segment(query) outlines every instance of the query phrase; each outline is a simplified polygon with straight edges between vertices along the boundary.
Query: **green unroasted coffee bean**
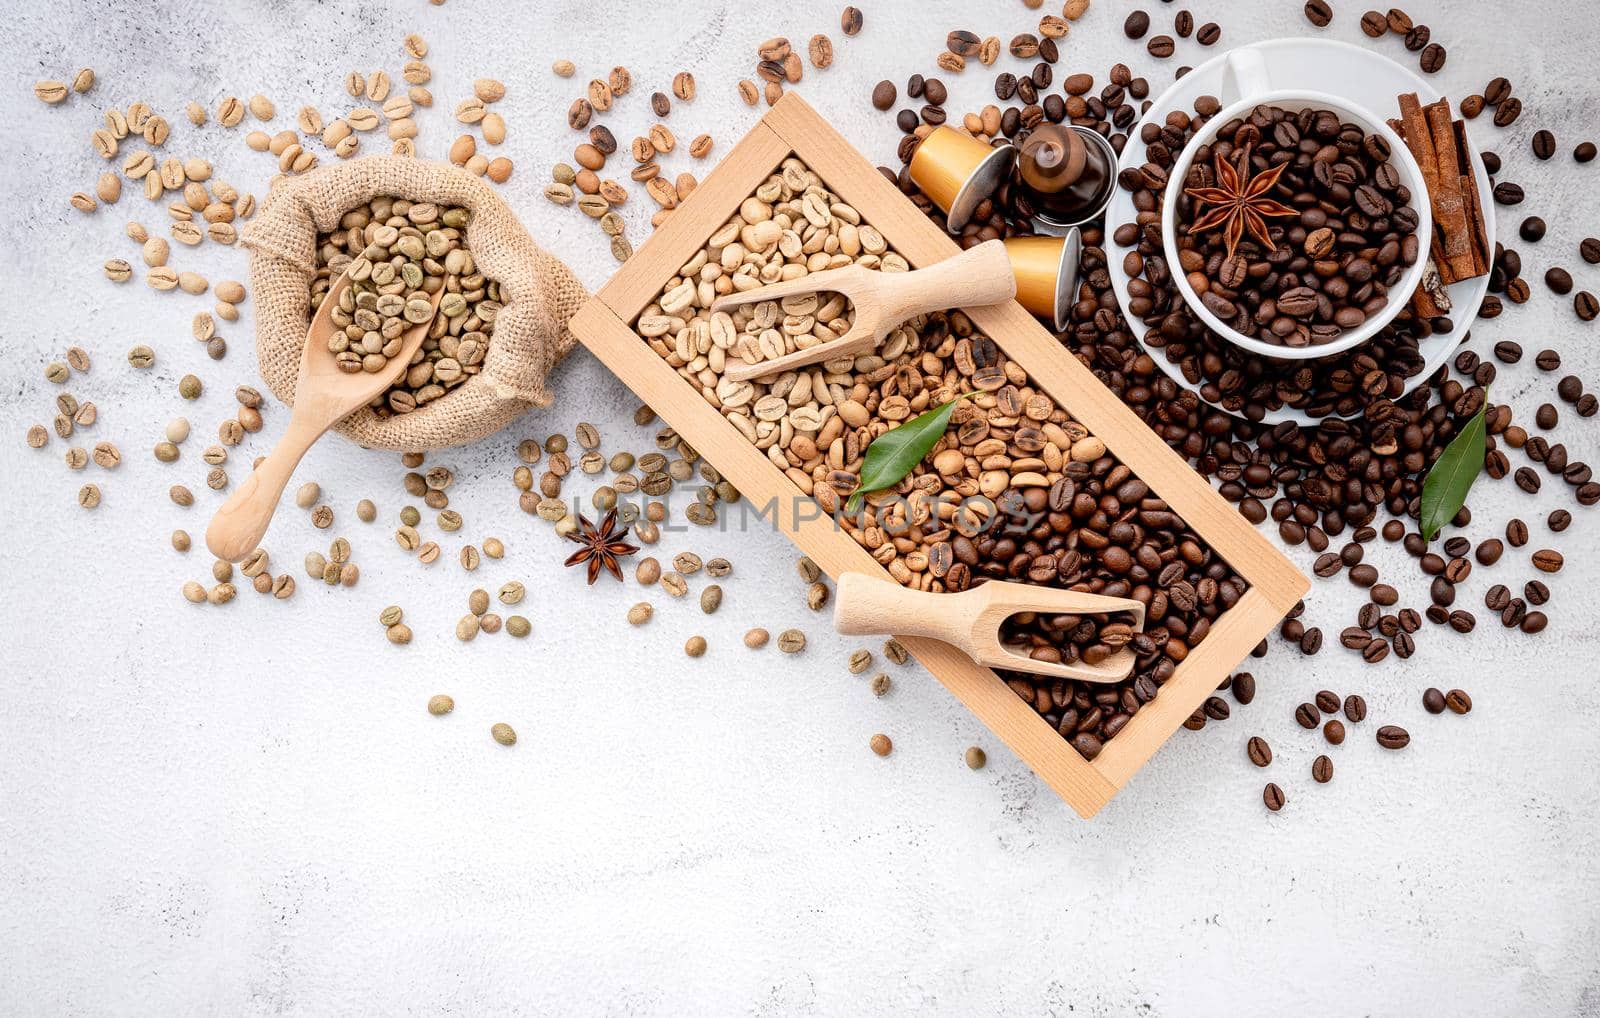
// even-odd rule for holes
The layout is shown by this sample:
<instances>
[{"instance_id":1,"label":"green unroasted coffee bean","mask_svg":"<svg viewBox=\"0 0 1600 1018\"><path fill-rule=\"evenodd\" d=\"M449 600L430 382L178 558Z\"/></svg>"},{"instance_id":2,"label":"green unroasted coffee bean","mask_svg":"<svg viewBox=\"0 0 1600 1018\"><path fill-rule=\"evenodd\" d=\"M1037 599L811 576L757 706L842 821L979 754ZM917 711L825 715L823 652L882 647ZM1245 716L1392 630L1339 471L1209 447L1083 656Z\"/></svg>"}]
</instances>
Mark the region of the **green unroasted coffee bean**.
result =
<instances>
[{"instance_id":1,"label":"green unroasted coffee bean","mask_svg":"<svg viewBox=\"0 0 1600 1018\"><path fill-rule=\"evenodd\" d=\"M454 708L453 698L444 694L437 694L430 698L427 705L428 712L434 716L442 716L451 713Z\"/></svg>"},{"instance_id":2,"label":"green unroasted coffee bean","mask_svg":"<svg viewBox=\"0 0 1600 1018\"><path fill-rule=\"evenodd\" d=\"M491 728L491 735L496 742L504 746L513 746L517 740L516 734L510 725L503 723L496 723Z\"/></svg>"},{"instance_id":3,"label":"green unroasted coffee bean","mask_svg":"<svg viewBox=\"0 0 1600 1018\"><path fill-rule=\"evenodd\" d=\"M526 617L519 615L510 615L505 622L505 628L508 634L519 639L527 637L531 632L531 623Z\"/></svg>"}]
</instances>

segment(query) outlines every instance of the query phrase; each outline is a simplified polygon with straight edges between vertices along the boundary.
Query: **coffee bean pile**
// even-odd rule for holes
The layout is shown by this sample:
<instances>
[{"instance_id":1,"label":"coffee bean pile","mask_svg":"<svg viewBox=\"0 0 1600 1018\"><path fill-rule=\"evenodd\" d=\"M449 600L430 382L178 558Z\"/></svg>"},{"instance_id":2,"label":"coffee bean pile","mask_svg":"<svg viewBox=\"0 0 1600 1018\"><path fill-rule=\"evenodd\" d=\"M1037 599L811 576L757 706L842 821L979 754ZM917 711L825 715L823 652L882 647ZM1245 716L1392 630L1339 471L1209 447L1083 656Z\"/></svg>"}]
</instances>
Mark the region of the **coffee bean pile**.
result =
<instances>
[{"instance_id":1,"label":"coffee bean pile","mask_svg":"<svg viewBox=\"0 0 1600 1018\"><path fill-rule=\"evenodd\" d=\"M1065 476L1050 488L1007 489L995 501L1000 520L972 540L959 535L950 542L955 561L964 567L953 582L946 572L947 589L963 590L968 578L1023 581L1139 600L1146 604L1146 627L1137 633L1117 618L1100 625L1074 617L1034 617L1002 631L1003 638L1026 636L1039 659L1096 663L1123 646L1131 646L1137 656L1131 677L1113 685L1001 671L1000 676L1056 728L1082 756L1091 761L1144 704L1150 702L1188 654L1206 638L1214 621L1244 595L1249 585L1191 531L1187 524L1126 467L1107 454L1092 462L1065 465Z\"/></svg>"},{"instance_id":2,"label":"coffee bean pile","mask_svg":"<svg viewBox=\"0 0 1600 1018\"><path fill-rule=\"evenodd\" d=\"M1408 307L1370 341L1350 351L1313 362L1272 360L1252 355L1212 332L1190 309L1174 281L1163 251L1161 213L1170 169L1189 140L1221 107L1215 96L1198 97L1192 114L1173 110L1162 125L1146 124L1140 131L1147 148L1147 162L1121 171L1118 184L1131 191L1140 222L1119 224L1114 238L1121 246L1135 248L1124 257L1123 268L1129 275L1130 310L1142 320L1148 344L1158 349L1188 377L1199 380L1205 400L1258 421L1269 412L1291 407L1315 418L1359 414L1379 402L1396 398L1425 365L1418 343L1437 331L1450 332L1454 325L1449 318L1417 319ZM1240 311L1233 324L1243 332L1254 324L1248 312ZM1405 253L1403 243L1392 253L1391 271ZM1410 244L1416 244L1414 219L1410 224ZM1368 269L1377 261L1363 260Z\"/></svg>"},{"instance_id":3,"label":"coffee bean pile","mask_svg":"<svg viewBox=\"0 0 1600 1018\"><path fill-rule=\"evenodd\" d=\"M1514 519L1500 538L1465 545L1453 534L1437 550L1417 532L1423 475L1477 410L1486 409L1486 483L1509 476L1529 495L1541 492L1542 474L1559 478L1579 507L1600 503L1600 487L1589 468L1537 433L1555 422L1555 406L1536 415L1534 430L1513 423L1512 407L1488 402L1487 387L1496 379L1496 365L1465 349L1454 360L1455 378L1445 368L1402 397L1404 383L1423 369L1418 340L1456 328L1450 319L1417 320L1407 311L1360 349L1338 357L1289 365L1239 355L1188 315L1169 276L1152 286L1147 273L1129 285L1147 340L1201 385L1209 401L1245 413L1245 419L1221 411L1166 378L1122 314L1112 288L1102 225L1085 228L1080 288L1062 343L1253 523L1276 522L1281 540L1324 554L1315 572L1326 579L1341 573L1370 594L1353 625L1342 628L1338 642L1370 663L1411 656L1426 623L1457 633L1471 632L1477 620L1454 600L1473 569L1496 564L1507 546L1518 549L1531 540L1526 523ZM1120 154L1134 125L1149 106L1150 83L1119 62L1097 92L1093 74L1071 73L1062 78L1061 96L1050 92L1053 58L1027 74L1027 95L1014 73L1000 72L994 88L1000 103L961 120L969 132L992 144L1016 144L1038 123L1066 121L1098 130ZM1194 129L1193 116L1178 110L1163 123L1141 127L1150 160L1121 182L1132 190L1141 223L1117 226L1122 246L1144 245L1173 159ZM1427 612L1399 604L1398 592L1362 560L1365 547L1380 538L1401 543L1431 584ZM1032 232L1026 200L1008 185L979 207L958 238L963 246ZM922 137L946 118L942 84L936 114L900 111L899 169L879 167L931 219L943 227L944 215L910 181L908 163ZM1519 598L1503 583L1489 589L1484 604L1508 627L1535 634L1545 627L1549 591L1542 582L1528 579ZM1478 317L1491 320L1504 310L1500 294L1514 304L1530 299L1515 251L1496 245L1491 291ZM1303 623L1303 603L1281 624L1280 635L1308 655L1322 650L1322 629ZM1565 375L1556 387L1558 398L1582 416L1595 414L1599 401L1577 376ZM1259 422L1267 408L1297 407L1322 420L1317 427ZM1509 126L1522 110L1509 88L1491 83L1498 126ZM1215 695L1185 723L1193 730L1229 716L1228 702ZM1255 679L1244 671L1224 683L1241 705L1254 697ZM1387 748L1403 748L1410 736L1397 726L1383 726L1376 738ZM1074 710L1113 699L1098 686L1070 697ZM1507 365L1521 361L1521 347L1507 340L1495 347L1495 357ZM1534 359L1539 372L1559 372L1560 355L1548 349ZM1572 514L1564 507L1550 512L1550 530L1566 530ZM1584 261L1600 264L1600 239L1581 246ZM1331 761L1318 760L1312 776L1320 782L1332 777ZM906 94L924 96L928 81L913 75ZM1480 154L1491 175L1501 171L1495 152ZM1465 506L1450 525L1462 529L1473 521ZM1523 230L1527 242L1544 235L1539 223ZM1026 678L1037 706L1042 683ZM1545 554L1538 562L1559 569L1559 560ZM1265 656L1269 642L1263 639L1251 656ZM1345 541L1326 559L1336 537ZM1529 461L1513 468L1512 454Z\"/></svg>"},{"instance_id":4,"label":"coffee bean pile","mask_svg":"<svg viewBox=\"0 0 1600 1018\"><path fill-rule=\"evenodd\" d=\"M1418 216L1384 139L1326 109L1289 110L1264 104L1224 125L1215 141L1198 149L1179 196L1179 267L1208 310L1240 334L1293 348L1331 342L1389 308L1391 290L1419 257ZM1251 203L1275 202L1261 218L1271 244L1264 244L1250 228L1234 234L1231 222L1199 231L1202 216L1213 223L1225 209L1193 196L1200 188L1229 193L1220 177L1225 168L1236 169L1235 190L1240 194L1261 176L1278 171L1277 184ZM1130 276L1140 260L1148 273L1153 259L1130 255Z\"/></svg>"}]
</instances>

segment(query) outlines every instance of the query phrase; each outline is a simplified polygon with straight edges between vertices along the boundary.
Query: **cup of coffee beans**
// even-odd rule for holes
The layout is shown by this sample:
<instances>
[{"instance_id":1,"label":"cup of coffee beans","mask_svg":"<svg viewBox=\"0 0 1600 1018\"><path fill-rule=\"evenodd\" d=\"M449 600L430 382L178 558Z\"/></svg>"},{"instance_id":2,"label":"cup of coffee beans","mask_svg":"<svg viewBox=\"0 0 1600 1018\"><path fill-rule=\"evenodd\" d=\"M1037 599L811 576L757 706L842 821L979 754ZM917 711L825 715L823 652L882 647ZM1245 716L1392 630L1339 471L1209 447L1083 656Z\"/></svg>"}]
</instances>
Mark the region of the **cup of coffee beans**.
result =
<instances>
[{"instance_id":1,"label":"cup of coffee beans","mask_svg":"<svg viewBox=\"0 0 1600 1018\"><path fill-rule=\"evenodd\" d=\"M1403 141L1375 115L1332 95L1299 91L1271 91L1252 94L1223 108L1198 131L1174 164L1165 193L1162 223L1164 248L1175 284L1196 315L1218 335L1257 356L1294 360L1320 358L1351 350L1369 340L1400 313L1421 283L1427 255L1424 239L1432 235L1431 213L1421 173Z\"/></svg>"}]
</instances>

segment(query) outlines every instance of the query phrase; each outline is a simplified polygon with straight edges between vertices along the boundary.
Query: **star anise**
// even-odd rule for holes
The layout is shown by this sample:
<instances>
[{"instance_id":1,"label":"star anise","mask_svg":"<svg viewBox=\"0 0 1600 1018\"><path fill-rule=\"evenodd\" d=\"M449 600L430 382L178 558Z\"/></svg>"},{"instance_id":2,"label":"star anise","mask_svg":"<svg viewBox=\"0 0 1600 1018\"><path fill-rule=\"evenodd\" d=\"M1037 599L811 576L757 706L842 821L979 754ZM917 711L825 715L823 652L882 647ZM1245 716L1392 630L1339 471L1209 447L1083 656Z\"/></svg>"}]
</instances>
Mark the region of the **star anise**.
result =
<instances>
[{"instance_id":1,"label":"star anise","mask_svg":"<svg viewBox=\"0 0 1600 1018\"><path fill-rule=\"evenodd\" d=\"M566 559L564 565L571 566L587 563L587 582L592 585L603 568L620 581L624 579L617 559L636 553L640 549L622 540L628 535L628 526L618 527L618 513L613 509L606 514L598 528L584 516L578 515L579 530L565 536L583 547Z\"/></svg>"},{"instance_id":2,"label":"star anise","mask_svg":"<svg viewBox=\"0 0 1600 1018\"><path fill-rule=\"evenodd\" d=\"M1214 161L1215 174L1220 187L1185 188L1184 194L1212 207L1190 225L1190 233L1200 233L1223 227L1227 257L1231 260L1246 229L1268 252L1274 247L1264 217L1297 216L1298 211L1267 197L1289 164L1282 163L1245 181L1240 172L1230 161L1219 156ZM1240 161L1242 166L1249 168L1249 152L1246 148Z\"/></svg>"}]
</instances>

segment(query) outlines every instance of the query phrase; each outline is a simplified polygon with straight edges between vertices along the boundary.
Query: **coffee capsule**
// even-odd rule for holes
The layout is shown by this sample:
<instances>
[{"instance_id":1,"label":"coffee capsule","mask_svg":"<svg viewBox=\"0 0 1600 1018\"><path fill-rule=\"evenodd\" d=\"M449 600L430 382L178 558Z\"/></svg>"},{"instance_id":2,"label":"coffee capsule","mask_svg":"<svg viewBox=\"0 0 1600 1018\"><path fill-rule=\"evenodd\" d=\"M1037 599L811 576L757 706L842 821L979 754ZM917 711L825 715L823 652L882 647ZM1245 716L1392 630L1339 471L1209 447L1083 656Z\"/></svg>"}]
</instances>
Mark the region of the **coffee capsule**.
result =
<instances>
[{"instance_id":1,"label":"coffee capsule","mask_svg":"<svg viewBox=\"0 0 1600 1018\"><path fill-rule=\"evenodd\" d=\"M1101 134L1087 127L1046 123L1036 128L1022 144L1017 159L1017 172L1014 186L1020 187L1036 220L1057 229L1081 225L1101 215L1113 196L1118 158L1115 150Z\"/></svg>"},{"instance_id":2,"label":"coffee capsule","mask_svg":"<svg viewBox=\"0 0 1600 1018\"><path fill-rule=\"evenodd\" d=\"M947 227L951 233L958 233L970 221L977 206L994 193L1010 173L1017 152L1012 145L991 146L946 124L934 130L917 147L909 167L909 175L918 187L946 213Z\"/></svg>"},{"instance_id":3,"label":"coffee capsule","mask_svg":"<svg viewBox=\"0 0 1600 1018\"><path fill-rule=\"evenodd\" d=\"M1025 236L1008 238L1004 243L1017 284L1016 300L1031 312L1051 323L1057 332L1066 331L1077 287L1081 242L1079 230L1073 227L1063 236Z\"/></svg>"}]
</instances>

